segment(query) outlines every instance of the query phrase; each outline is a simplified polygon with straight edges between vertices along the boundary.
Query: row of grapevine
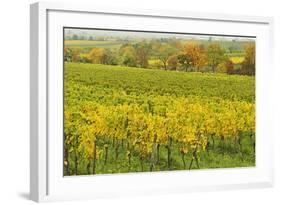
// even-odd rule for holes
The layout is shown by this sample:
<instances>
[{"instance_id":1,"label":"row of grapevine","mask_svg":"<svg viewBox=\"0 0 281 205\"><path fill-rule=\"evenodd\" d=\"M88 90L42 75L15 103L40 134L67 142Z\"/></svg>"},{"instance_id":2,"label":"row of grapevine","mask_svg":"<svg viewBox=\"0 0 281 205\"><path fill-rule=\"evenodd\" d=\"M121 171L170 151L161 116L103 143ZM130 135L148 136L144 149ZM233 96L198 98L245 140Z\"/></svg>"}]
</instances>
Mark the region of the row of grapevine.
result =
<instances>
[{"instance_id":1,"label":"row of grapevine","mask_svg":"<svg viewBox=\"0 0 281 205\"><path fill-rule=\"evenodd\" d=\"M102 163L105 168L108 163L109 152L114 153L114 157L116 161L121 157L126 158L128 166L128 171L130 171L131 160L133 156L139 158L139 163L140 171L144 171L144 165L149 166L149 170L153 171L160 159L160 147L164 148L166 152L166 170L172 169L172 155L175 151L181 155L182 163L182 169L191 169L195 162L197 167L200 168L200 160L199 153L214 148L214 138L221 140L222 144L225 140L231 140L236 147L238 152L241 147L241 140L245 133L255 134L255 109L254 104L249 102L224 100L217 98L212 100L194 97L182 97L178 98L160 97L154 97L142 103L119 103L107 105L98 102L75 100L71 104L66 104L64 110L64 116L65 120L64 129L64 161L66 169L66 174L70 174L70 164L73 164L74 169L73 174L79 174L77 168L80 161L83 159L88 173L97 174L96 167L97 163ZM122 157L120 150L126 150Z\"/></svg>"}]
</instances>

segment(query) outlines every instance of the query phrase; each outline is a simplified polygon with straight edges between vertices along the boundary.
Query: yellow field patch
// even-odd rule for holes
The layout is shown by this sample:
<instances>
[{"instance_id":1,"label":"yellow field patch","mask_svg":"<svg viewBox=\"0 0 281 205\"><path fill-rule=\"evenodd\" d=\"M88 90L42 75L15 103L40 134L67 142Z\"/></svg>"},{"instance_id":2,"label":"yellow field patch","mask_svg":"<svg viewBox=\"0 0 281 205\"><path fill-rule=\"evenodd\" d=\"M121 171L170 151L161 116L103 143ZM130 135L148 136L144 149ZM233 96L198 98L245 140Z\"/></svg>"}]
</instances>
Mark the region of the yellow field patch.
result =
<instances>
[{"instance_id":1,"label":"yellow field patch","mask_svg":"<svg viewBox=\"0 0 281 205\"><path fill-rule=\"evenodd\" d=\"M234 57L230 57L230 60L235 64L239 64L243 62L245 57L236 56Z\"/></svg>"}]
</instances>

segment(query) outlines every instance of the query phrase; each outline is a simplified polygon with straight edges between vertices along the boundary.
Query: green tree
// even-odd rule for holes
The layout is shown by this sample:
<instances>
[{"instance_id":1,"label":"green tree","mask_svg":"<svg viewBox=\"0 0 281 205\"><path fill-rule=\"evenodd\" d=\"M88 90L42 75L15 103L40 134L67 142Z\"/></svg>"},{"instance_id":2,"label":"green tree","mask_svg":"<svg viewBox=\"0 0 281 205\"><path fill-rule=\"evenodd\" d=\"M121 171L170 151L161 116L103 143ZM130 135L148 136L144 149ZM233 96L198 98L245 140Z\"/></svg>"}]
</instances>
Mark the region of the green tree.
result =
<instances>
[{"instance_id":1,"label":"green tree","mask_svg":"<svg viewBox=\"0 0 281 205\"><path fill-rule=\"evenodd\" d=\"M225 61L225 51L221 48L219 44L213 43L207 47L206 54L209 66L211 67L212 71L213 72L214 72L218 65L224 61Z\"/></svg>"},{"instance_id":2,"label":"green tree","mask_svg":"<svg viewBox=\"0 0 281 205\"><path fill-rule=\"evenodd\" d=\"M121 47L119 50L120 60L122 64L126 66L135 67L137 64L136 52L134 47L130 44L126 44L122 46Z\"/></svg>"},{"instance_id":3,"label":"green tree","mask_svg":"<svg viewBox=\"0 0 281 205\"><path fill-rule=\"evenodd\" d=\"M169 58L175 51L175 49L169 45L167 44L163 44L159 47L158 54L158 58L162 63L164 70L167 70L167 63Z\"/></svg>"},{"instance_id":4,"label":"green tree","mask_svg":"<svg viewBox=\"0 0 281 205\"><path fill-rule=\"evenodd\" d=\"M192 65L192 57L190 55L182 53L183 54L179 54L178 57L178 61L183 69L187 72L188 70Z\"/></svg>"},{"instance_id":5,"label":"green tree","mask_svg":"<svg viewBox=\"0 0 281 205\"><path fill-rule=\"evenodd\" d=\"M117 55L115 51L109 49L105 49L105 51L104 56L105 54L104 64L112 65L116 65L118 64Z\"/></svg>"}]
</instances>

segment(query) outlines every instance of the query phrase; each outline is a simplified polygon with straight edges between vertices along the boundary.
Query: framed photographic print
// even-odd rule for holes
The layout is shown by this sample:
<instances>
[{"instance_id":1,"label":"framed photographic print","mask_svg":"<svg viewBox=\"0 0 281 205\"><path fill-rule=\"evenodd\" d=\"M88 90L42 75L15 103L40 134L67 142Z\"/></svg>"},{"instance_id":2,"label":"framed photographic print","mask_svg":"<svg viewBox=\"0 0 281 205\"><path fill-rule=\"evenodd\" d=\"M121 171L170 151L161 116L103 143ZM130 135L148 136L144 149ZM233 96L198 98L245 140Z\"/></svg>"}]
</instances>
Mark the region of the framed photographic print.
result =
<instances>
[{"instance_id":1,"label":"framed photographic print","mask_svg":"<svg viewBox=\"0 0 281 205\"><path fill-rule=\"evenodd\" d=\"M270 88L272 53L272 19L267 17L257 17L198 13L178 11L167 11L97 8L93 5L84 5L49 3L37 3L31 5L31 152L31 171L30 196L33 201L44 201L123 196L157 193L166 193L273 186L273 166L272 153L273 143L271 119L268 98Z\"/></svg>"}]
</instances>

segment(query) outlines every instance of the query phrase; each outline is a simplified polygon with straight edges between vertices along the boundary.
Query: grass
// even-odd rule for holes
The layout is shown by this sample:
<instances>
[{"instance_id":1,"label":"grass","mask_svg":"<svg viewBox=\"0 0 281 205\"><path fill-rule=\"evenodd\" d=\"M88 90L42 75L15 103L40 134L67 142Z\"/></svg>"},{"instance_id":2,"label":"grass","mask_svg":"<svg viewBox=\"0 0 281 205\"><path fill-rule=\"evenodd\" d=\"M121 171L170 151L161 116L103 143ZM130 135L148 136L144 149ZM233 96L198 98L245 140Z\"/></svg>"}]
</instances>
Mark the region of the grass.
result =
<instances>
[{"instance_id":1,"label":"grass","mask_svg":"<svg viewBox=\"0 0 281 205\"><path fill-rule=\"evenodd\" d=\"M203 169L226 168L247 167L255 167L255 152L253 148L254 144L254 140L248 136L243 139L244 148L243 146L242 152L237 152L233 145L230 141L226 142L224 148L222 148L221 141L218 139L215 140L215 147L213 150L211 146L209 151L199 153L199 168L198 168L194 160L192 164L191 169ZM129 164L126 155L126 149L121 147L120 146L118 159L116 161L114 149L109 149L109 156L106 166L104 163L104 155L101 155L101 159L97 161L96 174L128 173L131 170L135 172L146 172L150 171L150 167L149 158L145 159L144 165L144 169L142 170L139 158L136 152L131 159L131 164ZM176 145L173 145L171 159L172 157L172 164L171 169L167 169L167 149L163 146L160 147L160 159L153 170L154 171L184 170L183 166L183 162ZM90 174L86 168L87 166L87 161L82 160L78 167L78 171L79 175L84 175L93 174L91 169ZM192 157L190 153L185 156L186 168L185 170L188 170L191 162ZM74 167L73 162L70 167ZM69 174L74 176L74 173Z\"/></svg>"}]
</instances>

